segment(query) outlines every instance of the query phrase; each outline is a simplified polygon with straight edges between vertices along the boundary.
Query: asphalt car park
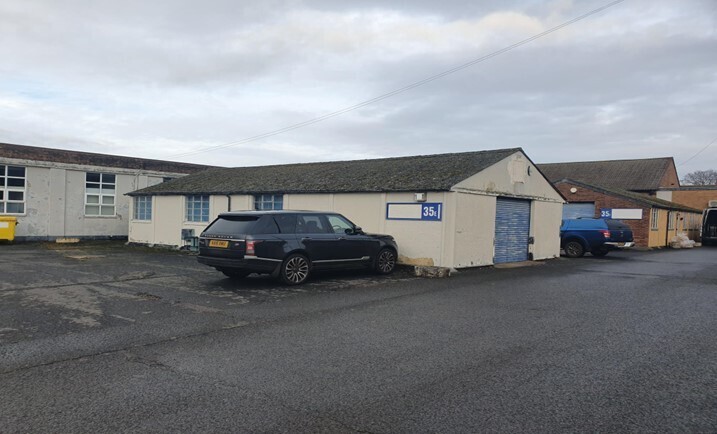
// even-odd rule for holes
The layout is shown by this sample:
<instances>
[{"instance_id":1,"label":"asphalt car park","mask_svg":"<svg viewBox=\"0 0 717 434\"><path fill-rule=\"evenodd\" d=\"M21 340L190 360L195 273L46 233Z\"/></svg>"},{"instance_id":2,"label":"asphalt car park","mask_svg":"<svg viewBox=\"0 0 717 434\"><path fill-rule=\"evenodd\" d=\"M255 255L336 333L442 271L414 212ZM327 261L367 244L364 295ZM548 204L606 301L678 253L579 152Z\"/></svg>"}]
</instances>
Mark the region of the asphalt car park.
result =
<instances>
[{"instance_id":1,"label":"asphalt car park","mask_svg":"<svg viewBox=\"0 0 717 434\"><path fill-rule=\"evenodd\" d=\"M717 430L717 359L715 306L717 302L717 248L642 252L622 251L601 258L557 259L528 266L489 267L462 271L447 279L420 279L401 269L388 277L357 271L317 275L304 285L287 288L268 276L233 281L183 253L131 247L118 243L84 243L76 245L32 244L3 246L0 255L0 426L3 432L191 431L280 432L672 431L709 432Z\"/></svg>"}]
</instances>

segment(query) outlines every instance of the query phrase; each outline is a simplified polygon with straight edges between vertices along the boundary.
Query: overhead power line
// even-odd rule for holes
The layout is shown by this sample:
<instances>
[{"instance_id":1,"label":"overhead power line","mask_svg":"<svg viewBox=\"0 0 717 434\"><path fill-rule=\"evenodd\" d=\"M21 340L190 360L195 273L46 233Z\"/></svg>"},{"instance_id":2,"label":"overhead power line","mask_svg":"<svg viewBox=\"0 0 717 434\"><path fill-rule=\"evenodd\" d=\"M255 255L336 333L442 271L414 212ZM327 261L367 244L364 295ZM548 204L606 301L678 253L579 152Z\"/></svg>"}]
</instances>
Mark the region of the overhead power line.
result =
<instances>
[{"instance_id":1,"label":"overhead power line","mask_svg":"<svg viewBox=\"0 0 717 434\"><path fill-rule=\"evenodd\" d=\"M239 140L169 156L168 158L184 157L212 151L235 146L266 138L297 129L323 121L369 105L432 82L500 55L536 40L605 10L626 0L616 0L540 33L488 54L439 73L417 81L395 90L324 115L278 129Z\"/></svg>"},{"instance_id":2,"label":"overhead power line","mask_svg":"<svg viewBox=\"0 0 717 434\"><path fill-rule=\"evenodd\" d=\"M711 142L691 157L684 161L678 164L676 167L679 167L683 165L697 157L700 154L707 149L716 142L717 142L717 137L711 141Z\"/></svg>"}]
</instances>

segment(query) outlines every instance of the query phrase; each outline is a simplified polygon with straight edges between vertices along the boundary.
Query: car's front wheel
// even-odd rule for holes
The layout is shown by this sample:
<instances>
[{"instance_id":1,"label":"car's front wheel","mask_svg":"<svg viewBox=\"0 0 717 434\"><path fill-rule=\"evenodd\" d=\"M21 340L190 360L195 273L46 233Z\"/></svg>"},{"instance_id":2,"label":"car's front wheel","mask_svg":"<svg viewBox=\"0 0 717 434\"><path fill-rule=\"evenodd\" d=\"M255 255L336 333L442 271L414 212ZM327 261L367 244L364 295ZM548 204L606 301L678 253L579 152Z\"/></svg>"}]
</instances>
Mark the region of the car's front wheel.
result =
<instances>
[{"instance_id":1,"label":"car's front wheel","mask_svg":"<svg viewBox=\"0 0 717 434\"><path fill-rule=\"evenodd\" d=\"M389 274L393 272L395 268L397 258L396 257L396 253L392 249L386 248L381 249L376 257L374 264L374 269L377 273L382 274Z\"/></svg>"},{"instance_id":2,"label":"car's front wheel","mask_svg":"<svg viewBox=\"0 0 717 434\"><path fill-rule=\"evenodd\" d=\"M568 242L564 245L564 249L567 257L574 258L582 257L585 252L583 245L579 241L573 240Z\"/></svg>"},{"instance_id":3,"label":"car's front wheel","mask_svg":"<svg viewBox=\"0 0 717 434\"><path fill-rule=\"evenodd\" d=\"M301 254L291 254L282 263L279 277L282 282L288 285L297 285L303 283L308 279L310 271L310 263L307 257Z\"/></svg>"}]
</instances>

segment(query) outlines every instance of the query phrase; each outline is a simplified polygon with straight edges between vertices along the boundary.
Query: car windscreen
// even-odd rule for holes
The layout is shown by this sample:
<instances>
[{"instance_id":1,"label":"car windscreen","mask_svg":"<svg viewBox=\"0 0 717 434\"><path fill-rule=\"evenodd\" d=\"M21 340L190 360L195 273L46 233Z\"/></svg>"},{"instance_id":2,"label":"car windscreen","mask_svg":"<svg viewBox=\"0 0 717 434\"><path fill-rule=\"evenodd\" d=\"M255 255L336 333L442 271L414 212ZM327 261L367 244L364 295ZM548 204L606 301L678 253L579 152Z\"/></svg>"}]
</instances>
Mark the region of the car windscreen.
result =
<instances>
[{"instance_id":1,"label":"car windscreen","mask_svg":"<svg viewBox=\"0 0 717 434\"><path fill-rule=\"evenodd\" d=\"M256 222L259 218L259 216L221 216L210 225L204 232L205 234L224 235L234 235L251 233L251 231Z\"/></svg>"},{"instance_id":2,"label":"car windscreen","mask_svg":"<svg viewBox=\"0 0 717 434\"><path fill-rule=\"evenodd\" d=\"M627 230L631 230L631 228L626 224L621 221L618 220L606 219L606 223L608 227L609 230L620 230L624 231Z\"/></svg>"}]
</instances>

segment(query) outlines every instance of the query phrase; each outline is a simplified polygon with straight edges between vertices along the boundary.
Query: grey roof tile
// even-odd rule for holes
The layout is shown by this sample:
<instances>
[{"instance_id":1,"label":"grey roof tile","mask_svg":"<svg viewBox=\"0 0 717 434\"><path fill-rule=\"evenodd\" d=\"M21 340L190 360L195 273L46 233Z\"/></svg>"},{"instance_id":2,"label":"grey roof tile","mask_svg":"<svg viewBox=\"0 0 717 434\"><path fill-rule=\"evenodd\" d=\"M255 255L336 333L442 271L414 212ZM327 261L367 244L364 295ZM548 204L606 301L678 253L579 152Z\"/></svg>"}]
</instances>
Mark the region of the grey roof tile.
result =
<instances>
[{"instance_id":1,"label":"grey roof tile","mask_svg":"<svg viewBox=\"0 0 717 434\"><path fill-rule=\"evenodd\" d=\"M672 163L672 157L663 158L597 161L538 164L538 166L547 178L552 182L567 178L601 186L636 191L649 191L659 189L662 178Z\"/></svg>"},{"instance_id":2,"label":"grey roof tile","mask_svg":"<svg viewBox=\"0 0 717 434\"><path fill-rule=\"evenodd\" d=\"M214 166L201 165L169 161L138 158L58 149L2 143L0 143L0 157L28 160L106 167L122 168L171 173L193 173L207 169Z\"/></svg>"},{"instance_id":3,"label":"grey roof tile","mask_svg":"<svg viewBox=\"0 0 717 434\"><path fill-rule=\"evenodd\" d=\"M497 150L365 160L324 162L253 167L221 168L211 169L133 192L128 195L228 194L317 193L436 191L448 191L452 186L515 153L523 151L519 148Z\"/></svg>"}]
</instances>

